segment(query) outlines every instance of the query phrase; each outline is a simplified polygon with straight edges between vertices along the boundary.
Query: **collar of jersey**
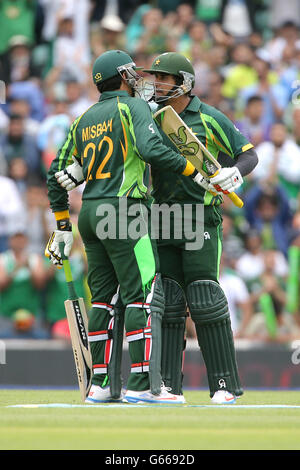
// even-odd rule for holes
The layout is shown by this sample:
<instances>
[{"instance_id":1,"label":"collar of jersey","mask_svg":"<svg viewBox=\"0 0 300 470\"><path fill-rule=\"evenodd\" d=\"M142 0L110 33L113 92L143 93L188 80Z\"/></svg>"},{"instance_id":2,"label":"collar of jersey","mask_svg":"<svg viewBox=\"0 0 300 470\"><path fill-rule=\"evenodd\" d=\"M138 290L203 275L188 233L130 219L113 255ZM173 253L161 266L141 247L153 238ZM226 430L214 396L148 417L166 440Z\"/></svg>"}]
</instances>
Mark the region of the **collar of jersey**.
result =
<instances>
[{"instance_id":1,"label":"collar of jersey","mask_svg":"<svg viewBox=\"0 0 300 470\"><path fill-rule=\"evenodd\" d=\"M129 94L124 90L118 90L116 91L107 91L102 93L99 99L99 101L104 101L102 100L108 99L119 96L127 96L128 98Z\"/></svg>"},{"instance_id":2,"label":"collar of jersey","mask_svg":"<svg viewBox=\"0 0 300 470\"><path fill-rule=\"evenodd\" d=\"M191 95L192 98L190 102L180 115L182 115L186 113L187 112L193 112L198 113L200 109L202 104L200 100L197 96Z\"/></svg>"}]
</instances>

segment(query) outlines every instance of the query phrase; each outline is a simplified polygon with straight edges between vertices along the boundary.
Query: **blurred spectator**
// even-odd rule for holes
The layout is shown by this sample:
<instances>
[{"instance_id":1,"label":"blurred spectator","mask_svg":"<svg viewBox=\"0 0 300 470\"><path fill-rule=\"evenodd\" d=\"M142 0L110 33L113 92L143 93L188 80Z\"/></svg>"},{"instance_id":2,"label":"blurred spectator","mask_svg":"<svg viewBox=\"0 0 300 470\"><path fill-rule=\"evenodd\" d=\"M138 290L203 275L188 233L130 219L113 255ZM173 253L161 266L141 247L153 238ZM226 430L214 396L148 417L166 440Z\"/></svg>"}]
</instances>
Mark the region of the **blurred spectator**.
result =
<instances>
[{"instance_id":1,"label":"blurred spectator","mask_svg":"<svg viewBox=\"0 0 300 470\"><path fill-rule=\"evenodd\" d=\"M136 46L133 52L136 53L145 53L150 55L159 54L164 52L169 49L168 44L168 33L163 28L161 24L163 19L162 11L156 8L152 8L144 14L143 18L143 22L144 30L140 37L136 42Z\"/></svg>"},{"instance_id":2,"label":"blurred spectator","mask_svg":"<svg viewBox=\"0 0 300 470\"><path fill-rule=\"evenodd\" d=\"M235 233L234 221L232 217L227 213L222 213L223 222L222 224L223 230L222 251L226 260L226 265L234 270L236 265L237 260L241 257L245 250L241 237Z\"/></svg>"},{"instance_id":3,"label":"blurred spectator","mask_svg":"<svg viewBox=\"0 0 300 470\"><path fill-rule=\"evenodd\" d=\"M192 7L189 3L183 1L176 7L177 19L175 25L176 34L180 45L180 41L188 40L189 36L189 29L192 24L196 18L195 17L194 11Z\"/></svg>"},{"instance_id":4,"label":"blurred spectator","mask_svg":"<svg viewBox=\"0 0 300 470\"><path fill-rule=\"evenodd\" d=\"M1 329L1 337L21 337L42 338L49 337L47 330L41 326L40 320L41 290L45 284L45 279L42 256L36 255L28 254L27 249L28 240L24 230L16 228L14 232L9 239L9 249L0 255L0 316L10 320L10 325L5 329Z\"/></svg>"},{"instance_id":5,"label":"blurred spectator","mask_svg":"<svg viewBox=\"0 0 300 470\"><path fill-rule=\"evenodd\" d=\"M41 124L37 139L37 143L42 155L41 159L44 175L48 171L49 167L57 152L63 143L71 125L71 118L68 113L68 103L67 98L64 94L55 96L51 112Z\"/></svg>"},{"instance_id":6,"label":"blurred spectator","mask_svg":"<svg viewBox=\"0 0 300 470\"><path fill-rule=\"evenodd\" d=\"M288 232L292 218L292 214L289 205L289 201L284 190L278 186L274 188L270 187L263 188L259 186L253 186L247 193L244 199L245 205L245 216L251 227L259 231L264 249L274 249L282 252L286 257L288 248Z\"/></svg>"},{"instance_id":7,"label":"blurred spectator","mask_svg":"<svg viewBox=\"0 0 300 470\"><path fill-rule=\"evenodd\" d=\"M292 210L297 209L298 199L300 188L300 148L293 139L287 133L286 127L279 123L272 126L270 134L270 141L263 142L256 147L259 161L258 164L252 173L252 178L257 181L267 186L275 186L280 185L286 192Z\"/></svg>"},{"instance_id":8,"label":"blurred spectator","mask_svg":"<svg viewBox=\"0 0 300 470\"><path fill-rule=\"evenodd\" d=\"M95 56L99 55L107 50L114 49L119 49L123 50L125 47L125 25L119 17L115 15L106 15L101 21L99 25L92 30L91 37L91 48Z\"/></svg>"},{"instance_id":9,"label":"blurred spectator","mask_svg":"<svg viewBox=\"0 0 300 470\"><path fill-rule=\"evenodd\" d=\"M237 120L235 123L238 128L243 135L256 147L263 142L269 140L270 126L263 121L264 104L261 96L252 95L248 100L245 108L244 113L240 120Z\"/></svg>"},{"instance_id":10,"label":"blurred spectator","mask_svg":"<svg viewBox=\"0 0 300 470\"><path fill-rule=\"evenodd\" d=\"M269 56L265 57L257 55L252 63L257 77L254 83L240 91L240 98L245 107L245 105L251 96L257 95L262 97L264 104L264 111L262 119L265 126L269 126L282 119L289 99L289 94L284 86L279 81L279 76L271 67Z\"/></svg>"},{"instance_id":11,"label":"blurred spectator","mask_svg":"<svg viewBox=\"0 0 300 470\"><path fill-rule=\"evenodd\" d=\"M151 10L151 6L147 4L141 4L136 10L133 14L126 26L125 34L126 40L126 49L130 54L135 53L136 45L137 42L140 38L144 32L144 17L149 10Z\"/></svg>"},{"instance_id":12,"label":"blurred spectator","mask_svg":"<svg viewBox=\"0 0 300 470\"><path fill-rule=\"evenodd\" d=\"M253 1L245 0L223 0L222 10L222 25L223 29L237 40L242 40L247 38L251 33L253 29L253 19L251 14L252 10Z\"/></svg>"},{"instance_id":13,"label":"blurred spectator","mask_svg":"<svg viewBox=\"0 0 300 470\"><path fill-rule=\"evenodd\" d=\"M49 202L47 194L47 189L45 181L33 176L32 175L27 183L25 203L26 217L26 221L28 244L27 249L29 254L36 253L43 256L46 244L52 231L56 229L55 223L53 220L53 216L49 206Z\"/></svg>"},{"instance_id":14,"label":"blurred spectator","mask_svg":"<svg viewBox=\"0 0 300 470\"><path fill-rule=\"evenodd\" d=\"M69 17L74 19L74 32L75 40L84 43L86 40L86 36L88 33L89 23L88 25L89 15L92 15L92 11L93 6L86 0L39 0L43 10L44 18L42 33L42 39L45 41L50 42L55 39L59 28L59 24L62 18L65 18ZM97 3L94 0L93 3Z\"/></svg>"},{"instance_id":15,"label":"blurred spectator","mask_svg":"<svg viewBox=\"0 0 300 470\"><path fill-rule=\"evenodd\" d=\"M295 316L287 313L285 309L287 297L286 296L286 280L276 274L275 266L276 262L276 252L267 249L264 254L264 270L257 280L256 289L251 292L251 299L256 307L256 312L246 329L246 334L248 338L253 339L267 341L287 342L300 337L300 330L295 320Z\"/></svg>"},{"instance_id":16,"label":"blurred spectator","mask_svg":"<svg viewBox=\"0 0 300 470\"><path fill-rule=\"evenodd\" d=\"M8 249L8 238L12 232L13 228L17 221L22 220L22 215L24 212L24 206L20 195L17 187L13 180L5 176L0 176L0 253Z\"/></svg>"},{"instance_id":17,"label":"blurred spectator","mask_svg":"<svg viewBox=\"0 0 300 470\"><path fill-rule=\"evenodd\" d=\"M299 96L299 79L300 57L300 39L294 43L286 45L283 51L281 60L276 62L274 65L279 74L280 79L280 83L284 86L289 97L289 100L292 101L293 105L297 104Z\"/></svg>"},{"instance_id":18,"label":"blurred spectator","mask_svg":"<svg viewBox=\"0 0 300 470\"><path fill-rule=\"evenodd\" d=\"M197 59L202 57L203 51L208 50L211 46L211 39L209 38L207 30L205 24L199 21L194 20L187 28L187 37L183 37L183 39L178 42L177 48L177 52L184 54L188 58L194 63Z\"/></svg>"},{"instance_id":19,"label":"blurred spectator","mask_svg":"<svg viewBox=\"0 0 300 470\"><path fill-rule=\"evenodd\" d=\"M71 79L65 82L66 91L65 89L66 94L66 98L68 105L68 114L72 121L85 112L91 105L96 102L90 99L85 92L85 88L82 83L75 79Z\"/></svg>"},{"instance_id":20,"label":"blurred spectator","mask_svg":"<svg viewBox=\"0 0 300 470\"><path fill-rule=\"evenodd\" d=\"M9 115L17 115L21 116L24 120L24 130L26 134L31 136L36 137L39 129L40 123L38 120L32 118L31 115L30 103L25 99L20 98L16 99L11 99L9 103Z\"/></svg>"},{"instance_id":21,"label":"blurred spectator","mask_svg":"<svg viewBox=\"0 0 300 470\"><path fill-rule=\"evenodd\" d=\"M259 232L256 230L251 229L245 234L244 241L245 251L236 262L235 267L238 274L245 282L250 292L256 289L257 280L262 274L264 270L264 252L262 238ZM274 264L273 269L275 275L284 278L288 275L288 267L287 260L281 252L277 251L274 257Z\"/></svg>"},{"instance_id":22,"label":"blurred spectator","mask_svg":"<svg viewBox=\"0 0 300 470\"><path fill-rule=\"evenodd\" d=\"M226 296L230 313L231 327L235 338L243 337L245 330L253 315L253 308L249 293L246 284L228 264L231 265L227 255L223 254L221 258L219 282Z\"/></svg>"},{"instance_id":23,"label":"blurred spectator","mask_svg":"<svg viewBox=\"0 0 300 470\"><path fill-rule=\"evenodd\" d=\"M22 199L25 195L27 186L27 180L29 176L29 171L28 166L25 160L20 157L13 157L9 162L8 167L8 171L7 175L15 184L17 188Z\"/></svg>"},{"instance_id":24,"label":"blurred spectator","mask_svg":"<svg viewBox=\"0 0 300 470\"><path fill-rule=\"evenodd\" d=\"M231 52L230 58L230 62L225 73L225 81L223 87L223 93L226 98L231 99L236 99L241 91L243 89L256 83L257 79L257 73L253 66L254 55L250 46L246 43L241 43L234 46Z\"/></svg>"},{"instance_id":25,"label":"blurred spectator","mask_svg":"<svg viewBox=\"0 0 300 470\"><path fill-rule=\"evenodd\" d=\"M270 11L270 24L275 31L279 29L280 33L284 38L288 39L290 34L296 34L295 29L300 26L300 6L298 0L286 0L283 4L282 0L272 0Z\"/></svg>"},{"instance_id":26,"label":"blurred spectator","mask_svg":"<svg viewBox=\"0 0 300 470\"><path fill-rule=\"evenodd\" d=\"M201 55L194 55L193 61L195 73L196 81L194 89L194 93L200 97L205 97L210 96L210 101L216 103L220 101L219 96L222 100L225 99L223 94L224 72L224 65L227 59L227 51L224 46L214 45L206 51L202 51ZM216 88L213 93L211 90L212 85L217 85L217 92L218 98L214 98L216 92ZM218 89L221 83L221 90Z\"/></svg>"},{"instance_id":27,"label":"blurred spectator","mask_svg":"<svg viewBox=\"0 0 300 470\"><path fill-rule=\"evenodd\" d=\"M224 97L223 90L224 79L221 74L215 71L211 71L208 75L207 80L208 89L206 94L203 98L203 101L212 106L217 108L227 116L233 121L234 119L234 112L231 100Z\"/></svg>"},{"instance_id":28,"label":"blurred spectator","mask_svg":"<svg viewBox=\"0 0 300 470\"><path fill-rule=\"evenodd\" d=\"M26 132L24 116L12 114L10 117L8 129L7 133L0 135L0 145L2 149L4 157L8 165L10 164L12 160L18 158L24 161L29 171L38 172L40 171L40 154L34 137Z\"/></svg>"},{"instance_id":29,"label":"blurred spectator","mask_svg":"<svg viewBox=\"0 0 300 470\"><path fill-rule=\"evenodd\" d=\"M30 117L35 120L39 121L43 120L46 114L46 107L45 98L41 83L39 78L37 77L28 76L25 81L16 81L10 84L9 89L9 100L16 100L20 99L25 100L29 103L30 109Z\"/></svg>"},{"instance_id":30,"label":"blurred spectator","mask_svg":"<svg viewBox=\"0 0 300 470\"><path fill-rule=\"evenodd\" d=\"M27 80L30 76L34 75L39 76L39 71L35 66L34 68L32 53L32 45L25 36L18 35L13 37L9 40L7 53L2 58L2 67L0 67L0 76L6 83L23 81Z\"/></svg>"},{"instance_id":31,"label":"blurred spectator","mask_svg":"<svg viewBox=\"0 0 300 470\"><path fill-rule=\"evenodd\" d=\"M0 54L4 54L8 49L10 39L16 35L21 35L25 37L29 43L35 43L34 25L35 21L35 12L36 2L33 0L2 0L0 4Z\"/></svg>"},{"instance_id":32,"label":"blurred spectator","mask_svg":"<svg viewBox=\"0 0 300 470\"><path fill-rule=\"evenodd\" d=\"M86 81L88 77L88 73L87 72L90 58L89 53L86 49L86 44L77 40L75 33L75 21L73 15L67 13L66 16L61 17L60 22L59 20L57 35L53 42L52 57L52 63L54 67L61 68L63 77L66 79L70 77L76 77L76 79L82 82Z\"/></svg>"},{"instance_id":33,"label":"blurred spectator","mask_svg":"<svg viewBox=\"0 0 300 470\"><path fill-rule=\"evenodd\" d=\"M218 73L224 77L226 72L226 66L228 58L228 52L227 48L223 45L220 45L213 43L206 53L205 56L205 61L206 61L208 65L210 70Z\"/></svg>"}]
</instances>

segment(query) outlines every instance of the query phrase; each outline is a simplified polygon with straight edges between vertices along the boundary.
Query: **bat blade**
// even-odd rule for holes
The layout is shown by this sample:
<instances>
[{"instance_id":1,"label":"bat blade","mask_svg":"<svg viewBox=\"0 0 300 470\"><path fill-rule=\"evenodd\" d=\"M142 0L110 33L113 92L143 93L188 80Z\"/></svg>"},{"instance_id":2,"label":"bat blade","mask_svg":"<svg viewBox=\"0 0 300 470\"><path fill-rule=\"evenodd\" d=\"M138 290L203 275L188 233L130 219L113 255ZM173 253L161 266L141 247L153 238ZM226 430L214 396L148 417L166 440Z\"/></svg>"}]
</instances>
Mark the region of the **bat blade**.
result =
<instances>
[{"instance_id":1,"label":"bat blade","mask_svg":"<svg viewBox=\"0 0 300 470\"><path fill-rule=\"evenodd\" d=\"M177 148L183 156L185 156L194 166L202 176L209 178L216 175L220 169L221 165L196 136L192 131L180 117L172 107L168 105L158 111L154 114L154 118L163 131ZM237 207L243 207L243 202L234 192L227 194L227 195Z\"/></svg>"},{"instance_id":2,"label":"bat blade","mask_svg":"<svg viewBox=\"0 0 300 470\"><path fill-rule=\"evenodd\" d=\"M69 326L71 340L76 370L80 392L83 403L84 402L89 392L92 378L92 361L88 339L88 321L84 301L82 297L74 300L66 300L64 303Z\"/></svg>"},{"instance_id":3,"label":"bat blade","mask_svg":"<svg viewBox=\"0 0 300 470\"><path fill-rule=\"evenodd\" d=\"M197 139L177 113L173 109L171 106L166 106L154 114L155 119L163 131L177 148L195 167L204 177L208 177L208 176L203 167L204 156L200 146L197 141Z\"/></svg>"}]
</instances>

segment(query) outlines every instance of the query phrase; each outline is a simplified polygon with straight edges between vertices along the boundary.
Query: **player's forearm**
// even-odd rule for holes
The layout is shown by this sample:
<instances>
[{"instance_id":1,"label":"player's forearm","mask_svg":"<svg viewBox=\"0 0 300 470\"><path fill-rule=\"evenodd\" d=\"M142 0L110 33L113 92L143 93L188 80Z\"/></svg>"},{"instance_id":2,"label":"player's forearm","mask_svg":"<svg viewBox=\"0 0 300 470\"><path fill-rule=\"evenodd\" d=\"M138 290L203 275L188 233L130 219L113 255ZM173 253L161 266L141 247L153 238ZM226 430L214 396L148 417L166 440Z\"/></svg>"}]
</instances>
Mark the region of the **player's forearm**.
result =
<instances>
[{"instance_id":1,"label":"player's forearm","mask_svg":"<svg viewBox=\"0 0 300 470\"><path fill-rule=\"evenodd\" d=\"M245 176L251 173L258 163L258 157L256 151L252 148L238 155L235 165L239 170L242 176Z\"/></svg>"},{"instance_id":2,"label":"player's forearm","mask_svg":"<svg viewBox=\"0 0 300 470\"><path fill-rule=\"evenodd\" d=\"M52 210L52 212L56 213L67 212L68 214L69 204L68 197L68 193L65 189L60 186L55 177L56 168L57 166L55 161L53 161L50 169L48 173L47 181L48 191L48 197L50 202L50 206Z\"/></svg>"}]
</instances>

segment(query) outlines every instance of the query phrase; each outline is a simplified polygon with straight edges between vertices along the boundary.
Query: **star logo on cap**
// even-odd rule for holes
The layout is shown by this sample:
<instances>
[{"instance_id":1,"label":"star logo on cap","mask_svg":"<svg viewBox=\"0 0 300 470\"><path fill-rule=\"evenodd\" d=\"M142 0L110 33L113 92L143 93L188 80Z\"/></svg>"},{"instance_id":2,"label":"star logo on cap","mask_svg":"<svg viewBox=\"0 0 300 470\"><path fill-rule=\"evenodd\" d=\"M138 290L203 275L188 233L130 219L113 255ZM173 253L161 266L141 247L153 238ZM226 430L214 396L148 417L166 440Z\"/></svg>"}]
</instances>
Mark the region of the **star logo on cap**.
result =
<instances>
[{"instance_id":1,"label":"star logo on cap","mask_svg":"<svg viewBox=\"0 0 300 470\"><path fill-rule=\"evenodd\" d=\"M160 61L160 59L157 59L155 63L155 65L159 65Z\"/></svg>"}]
</instances>

